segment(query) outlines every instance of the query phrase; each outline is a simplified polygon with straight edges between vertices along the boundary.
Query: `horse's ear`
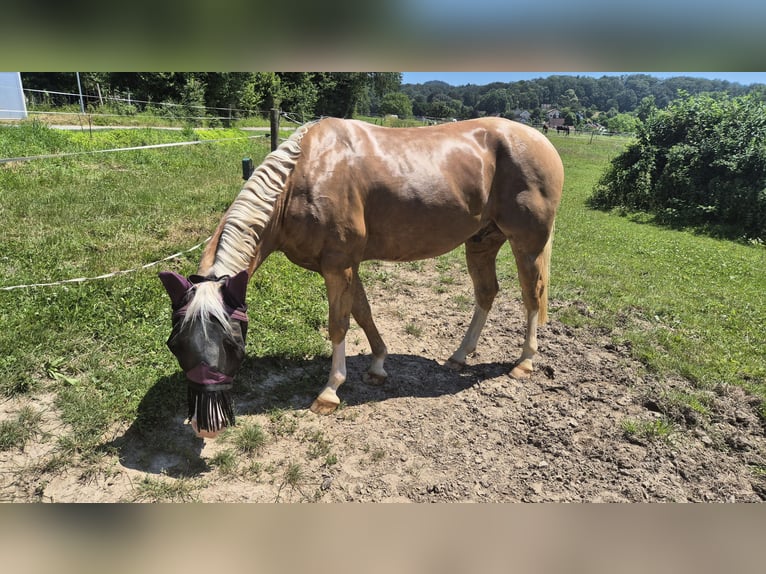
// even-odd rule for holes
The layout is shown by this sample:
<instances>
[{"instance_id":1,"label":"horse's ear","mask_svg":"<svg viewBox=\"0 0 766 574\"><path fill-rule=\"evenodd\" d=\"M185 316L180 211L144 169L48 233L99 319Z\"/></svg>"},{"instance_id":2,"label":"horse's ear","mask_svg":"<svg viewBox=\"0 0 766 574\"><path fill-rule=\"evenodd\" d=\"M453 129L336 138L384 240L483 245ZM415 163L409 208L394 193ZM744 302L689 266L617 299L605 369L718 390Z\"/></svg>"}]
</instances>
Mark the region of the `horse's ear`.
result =
<instances>
[{"instance_id":1,"label":"horse's ear","mask_svg":"<svg viewBox=\"0 0 766 574\"><path fill-rule=\"evenodd\" d=\"M230 297L240 305L244 305L246 300L246 291L249 279L249 275L246 269L227 279L223 288Z\"/></svg>"},{"instance_id":2,"label":"horse's ear","mask_svg":"<svg viewBox=\"0 0 766 574\"><path fill-rule=\"evenodd\" d=\"M188 290L192 287L192 283L188 281L185 277L177 273L170 271L164 271L159 273L159 277L171 299L171 302L174 307L180 304L183 300Z\"/></svg>"},{"instance_id":3,"label":"horse's ear","mask_svg":"<svg viewBox=\"0 0 766 574\"><path fill-rule=\"evenodd\" d=\"M246 297L246 291L249 279L249 275L247 270L243 270L234 276L227 279L223 288L229 296L241 306L245 305Z\"/></svg>"}]
</instances>

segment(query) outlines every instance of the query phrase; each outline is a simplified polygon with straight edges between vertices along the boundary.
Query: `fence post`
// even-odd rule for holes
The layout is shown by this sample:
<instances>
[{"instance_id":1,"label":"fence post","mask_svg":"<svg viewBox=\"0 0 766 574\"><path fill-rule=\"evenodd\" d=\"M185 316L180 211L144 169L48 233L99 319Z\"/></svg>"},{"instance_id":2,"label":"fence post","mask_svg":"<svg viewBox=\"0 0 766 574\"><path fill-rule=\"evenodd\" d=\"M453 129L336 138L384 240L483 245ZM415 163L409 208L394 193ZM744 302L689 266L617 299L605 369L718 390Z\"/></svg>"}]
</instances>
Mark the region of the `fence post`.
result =
<instances>
[{"instance_id":1,"label":"fence post","mask_svg":"<svg viewBox=\"0 0 766 574\"><path fill-rule=\"evenodd\" d=\"M278 147L279 143L279 108L272 108L270 111L270 119L271 141L271 150L274 151Z\"/></svg>"},{"instance_id":2,"label":"fence post","mask_svg":"<svg viewBox=\"0 0 766 574\"><path fill-rule=\"evenodd\" d=\"M84 101L81 84L79 72L76 72L76 76L79 94L80 103L81 111L82 114L85 115L85 110Z\"/></svg>"},{"instance_id":3,"label":"fence post","mask_svg":"<svg viewBox=\"0 0 766 574\"><path fill-rule=\"evenodd\" d=\"M248 158L243 158L242 163L242 176L243 180L247 181L252 174L254 170L254 166L252 158L246 157Z\"/></svg>"}]
</instances>

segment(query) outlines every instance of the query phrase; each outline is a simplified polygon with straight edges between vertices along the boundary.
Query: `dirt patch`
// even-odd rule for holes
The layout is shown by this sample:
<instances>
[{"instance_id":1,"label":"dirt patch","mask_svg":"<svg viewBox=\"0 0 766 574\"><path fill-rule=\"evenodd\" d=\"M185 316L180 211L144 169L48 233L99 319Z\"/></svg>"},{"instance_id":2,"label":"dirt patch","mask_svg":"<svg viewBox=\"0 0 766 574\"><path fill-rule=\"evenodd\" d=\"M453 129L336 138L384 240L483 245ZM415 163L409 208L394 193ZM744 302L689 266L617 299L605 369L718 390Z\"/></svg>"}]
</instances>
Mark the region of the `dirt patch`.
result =
<instances>
[{"instance_id":1,"label":"dirt patch","mask_svg":"<svg viewBox=\"0 0 766 574\"><path fill-rule=\"evenodd\" d=\"M59 501L180 500L222 501L424 502L697 501L757 502L766 498L766 439L756 400L737 388L697 390L681 379L660 380L631 358L630 350L614 344L610 335L574 330L554 319L539 331L540 353L532 379L520 381L507 376L523 342L522 308L514 284L504 285L475 353L464 370L454 371L442 365L459 343L471 317L472 296L468 279L461 270L433 261L407 265L377 264L368 272L377 276L367 290L376 321L391 354L385 366L390 376L381 386L363 382L369 351L362 331L355 326L348 335L348 380L339 393L344 403L336 413L321 418L307 410L328 372L329 360L294 361L251 359L241 373L237 398L238 426L216 441L197 440L183 423L182 402L163 429L118 428L96 462L52 470L33 460L47 451L32 443L22 452L0 452L5 499ZM248 441L245 431L262 430L262 442Z\"/></svg>"}]
</instances>

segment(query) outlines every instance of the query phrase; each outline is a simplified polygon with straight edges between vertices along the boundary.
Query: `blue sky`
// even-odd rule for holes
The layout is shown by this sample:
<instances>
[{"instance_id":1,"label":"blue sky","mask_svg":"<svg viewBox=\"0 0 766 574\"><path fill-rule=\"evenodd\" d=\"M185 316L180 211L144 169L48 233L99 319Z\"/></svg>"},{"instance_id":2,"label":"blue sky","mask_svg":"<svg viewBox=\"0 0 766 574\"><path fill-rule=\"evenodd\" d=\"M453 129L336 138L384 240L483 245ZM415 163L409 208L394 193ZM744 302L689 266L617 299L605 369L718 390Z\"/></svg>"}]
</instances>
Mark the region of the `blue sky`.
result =
<instances>
[{"instance_id":1,"label":"blue sky","mask_svg":"<svg viewBox=\"0 0 766 574\"><path fill-rule=\"evenodd\" d=\"M485 85L494 82L511 82L546 77L552 75L574 75L598 77L605 75L617 75L637 73L644 73L660 78L679 76L685 76L724 80L735 82L745 85L756 83L766 83L766 72L559 72L551 71L549 72L403 72L402 83L422 83L432 80L443 81L455 86L470 84Z\"/></svg>"}]
</instances>

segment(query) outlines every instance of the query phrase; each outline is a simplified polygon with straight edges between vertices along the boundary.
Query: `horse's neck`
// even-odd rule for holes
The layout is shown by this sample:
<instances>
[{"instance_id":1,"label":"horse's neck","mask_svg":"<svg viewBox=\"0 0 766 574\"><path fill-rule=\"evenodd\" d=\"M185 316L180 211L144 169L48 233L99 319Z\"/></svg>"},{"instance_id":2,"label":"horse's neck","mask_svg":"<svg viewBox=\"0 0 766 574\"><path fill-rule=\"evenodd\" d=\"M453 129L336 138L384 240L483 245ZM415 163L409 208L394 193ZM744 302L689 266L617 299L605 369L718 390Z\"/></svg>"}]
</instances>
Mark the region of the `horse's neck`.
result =
<instances>
[{"instance_id":1,"label":"horse's neck","mask_svg":"<svg viewBox=\"0 0 766 574\"><path fill-rule=\"evenodd\" d=\"M245 268L252 273L277 246L278 225L283 192L301 151L300 142L308 128L304 126L274 151L269 154L260 166L255 170L223 217L199 267L205 267L205 275L212 274L216 276L234 275Z\"/></svg>"},{"instance_id":2,"label":"horse's neck","mask_svg":"<svg viewBox=\"0 0 766 574\"><path fill-rule=\"evenodd\" d=\"M247 269L251 275L276 248L277 226L278 218L274 213L275 209L263 214L264 219L260 217L256 220L248 222L241 220L238 216L242 214L230 209L216 234L210 242L209 249L200 264L201 270L200 274L220 276L228 275L232 276L242 270ZM231 208L238 207L235 201Z\"/></svg>"}]
</instances>

